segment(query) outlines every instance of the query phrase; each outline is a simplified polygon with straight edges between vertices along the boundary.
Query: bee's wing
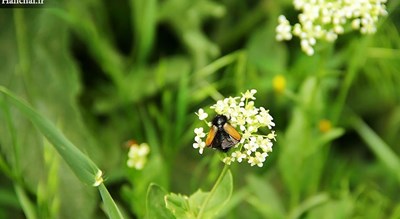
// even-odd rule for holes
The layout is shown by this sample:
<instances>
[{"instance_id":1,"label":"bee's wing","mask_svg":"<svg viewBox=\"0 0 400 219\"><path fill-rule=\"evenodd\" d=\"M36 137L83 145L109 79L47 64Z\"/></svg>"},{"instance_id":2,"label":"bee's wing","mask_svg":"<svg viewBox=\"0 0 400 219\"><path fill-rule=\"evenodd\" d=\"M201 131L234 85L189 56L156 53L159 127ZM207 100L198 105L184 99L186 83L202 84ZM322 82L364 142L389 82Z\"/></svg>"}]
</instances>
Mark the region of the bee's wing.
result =
<instances>
[{"instance_id":1,"label":"bee's wing","mask_svg":"<svg viewBox=\"0 0 400 219\"><path fill-rule=\"evenodd\" d=\"M221 146L220 146L222 150L226 152L228 149L232 147L238 143L238 140L235 139L231 136L229 135L224 137L221 143Z\"/></svg>"},{"instance_id":2,"label":"bee's wing","mask_svg":"<svg viewBox=\"0 0 400 219\"><path fill-rule=\"evenodd\" d=\"M226 122L223 126L224 131L229 134L232 138L238 141L240 141L241 137L241 136L236 130L236 129L229 124L227 123Z\"/></svg>"},{"instance_id":3,"label":"bee's wing","mask_svg":"<svg viewBox=\"0 0 400 219\"><path fill-rule=\"evenodd\" d=\"M213 125L210 130L207 136L206 141L206 146L210 146L212 143L215 137L218 130L218 128L214 125Z\"/></svg>"}]
</instances>

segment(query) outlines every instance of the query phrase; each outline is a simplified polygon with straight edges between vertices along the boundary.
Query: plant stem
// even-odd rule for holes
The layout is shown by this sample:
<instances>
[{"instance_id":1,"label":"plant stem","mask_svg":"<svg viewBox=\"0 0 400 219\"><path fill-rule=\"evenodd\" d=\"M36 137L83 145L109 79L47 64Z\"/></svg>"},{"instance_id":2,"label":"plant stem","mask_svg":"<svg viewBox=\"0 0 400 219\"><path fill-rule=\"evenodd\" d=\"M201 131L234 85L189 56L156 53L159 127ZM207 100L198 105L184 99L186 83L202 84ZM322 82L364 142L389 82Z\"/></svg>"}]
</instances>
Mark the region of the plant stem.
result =
<instances>
[{"instance_id":1,"label":"plant stem","mask_svg":"<svg viewBox=\"0 0 400 219\"><path fill-rule=\"evenodd\" d=\"M203 203L197 216L197 219L201 219L203 216L205 210L209 202L213 196L215 192L218 187L219 184L221 183L229 168L229 165L226 165L225 163L224 167L215 183L212 188L210 192Z\"/></svg>"},{"instance_id":2,"label":"plant stem","mask_svg":"<svg viewBox=\"0 0 400 219\"><path fill-rule=\"evenodd\" d=\"M335 126L338 122L340 117L345 106L348 95L354 79L357 75L359 70L362 66L365 61L365 57L364 56L361 56L354 58L350 61L347 72L346 74L337 98L336 103L333 108L333 113L332 111L333 116L332 121ZM366 37L360 42L359 42L353 50L355 54L365 54L365 49L369 39Z\"/></svg>"}]
</instances>

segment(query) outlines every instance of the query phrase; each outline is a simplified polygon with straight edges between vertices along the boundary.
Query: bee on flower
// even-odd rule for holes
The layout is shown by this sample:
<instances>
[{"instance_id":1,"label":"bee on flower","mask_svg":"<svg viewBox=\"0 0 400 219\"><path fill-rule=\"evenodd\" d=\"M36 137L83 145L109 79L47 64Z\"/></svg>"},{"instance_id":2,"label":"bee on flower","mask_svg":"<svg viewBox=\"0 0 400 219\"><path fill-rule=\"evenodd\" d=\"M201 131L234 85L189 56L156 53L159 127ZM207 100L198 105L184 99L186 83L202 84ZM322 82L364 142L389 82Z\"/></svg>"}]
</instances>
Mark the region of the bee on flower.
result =
<instances>
[{"instance_id":1,"label":"bee on flower","mask_svg":"<svg viewBox=\"0 0 400 219\"><path fill-rule=\"evenodd\" d=\"M203 127L199 127L194 130L195 136L193 146L201 155L206 147L210 147L225 152L225 156L222 161L228 165L234 162L242 163L244 160L252 166L257 166L262 167L268 155L268 153L272 151L273 141L275 141L276 134L272 129L275 125L273 119L268 110L262 107L259 108L255 106L255 99L256 89L245 91L240 97L228 97L219 101L210 107L217 114L211 122L206 121L208 115L203 109L199 109L196 114L200 120L205 121L210 131L206 134ZM261 129L269 134L266 135L257 133Z\"/></svg>"},{"instance_id":2,"label":"bee on flower","mask_svg":"<svg viewBox=\"0 0 400 219\"><path fill-rule=\"evenodd\" d=\"M291 40L293 35L299 37L302 50L309 56L314 55L314 47L319 39L331 42L335 41L339 35L343 34L347 30L351 29L358 30L363 34L373 34L377 30L376 26L380 17L389 14L386 10L386 5L387 0L340 0L336 1L320 0L293 0L294 8L301 12L298 16L298 22L292 26L284 15L278 16L278 25L276 28L276 38L278 41Z\"/></svg>"}]
</instances>

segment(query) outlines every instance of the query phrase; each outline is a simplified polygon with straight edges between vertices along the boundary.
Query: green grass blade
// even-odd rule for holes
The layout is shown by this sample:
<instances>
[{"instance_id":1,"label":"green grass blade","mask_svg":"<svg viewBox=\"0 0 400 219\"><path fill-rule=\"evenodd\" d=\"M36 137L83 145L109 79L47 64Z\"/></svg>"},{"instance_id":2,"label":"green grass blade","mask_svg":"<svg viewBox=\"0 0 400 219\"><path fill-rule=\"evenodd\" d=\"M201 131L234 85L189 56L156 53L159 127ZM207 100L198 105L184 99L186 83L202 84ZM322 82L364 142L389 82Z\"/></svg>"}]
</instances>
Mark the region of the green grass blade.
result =
<instances>
[{"instance_id":1,"label":"green grass blade","mask_svg":"<svg viewBox=\"0 0 400 219\"><path fill-rule=\"evenodd\" d=\"M81 181L89 185L98 186L108 214L110 218L123 218L112 198L103 184L102 171L97 167L95 163L84 154L71 142L48 120L34 110L26 103L7 89L1 86L0 87L0 92L4 94L7 98L6 104L9 102L19 109L23 115L27 117L39 130L55 148L71 169ZM28 211L27 214L28 218L35 218L35 216ZM20 200L24 205L24 199ZM24 197L23 195L18 197Z\"/></svg>"},{"instance_id":2,"label":"green grass blade","mask_svg":"<svg viewBox=\"0 0 400 219\"><path fill-rule=\"evenodd\" d=\"M300 218L302 214L317 206L327 202L329 200L329 196L327 194L323 193L322 193L311 197L299 205L294 209L291 212L288 217L289 218L295 219Z\"/></svg>"},{"instance_id":3,"label":"green grass blade","mask_svg":"<svg viewBox=\"0 0 400 219\"><path fill-rule=\"evenodd\" d=\"M20 203L23 210L27 219L34 219L38 218L36 212L34 205L31 202L25 191L21 186L17 185L15 185L14 188Z\"/></svg>"},{"instance_id":4,"label":"green grass blade","mask_svg":"<svg viewBox=\"0 0 400 219\"><path fill-rule=\"evenodd\" d=\"M107 213L109 218L113 219L117 219L124 218L118 208L111 196L107 189L103 183L101 183L98 188L99 188L100 193Z\"/></svg>"},{"instance_id":5,"label":"green grass blade","mask_svg":"<svg viewBox=\"0 0 400 219\"><path fill-rule=\"evenodd\" d=\"M243 53L243 51L239 51L237 52L231 53L220 58L209 64L198 71L193 74L195 75L192 75L196 78L194 79L206 77L212 74L217 72L220 69L233 63L239 58L240 58Z\"/></svg>"},{"instance_id":6,"label":"green grass blade","mask_svg":"<svg viewBox=\"0 0 400 219\"><path fill-rule=\"evenodd\" d=\"M157 20L157 0L140 1L132 0L130 2L131 9L132 19L135 37L135 43L136 57L139 62L143 62L147 58L150 53L153 43L155 37L155 33Z\"/></svg>"},{"instance_id":7,"label":"green grass blade","mask_svg":"<svg viewBox=\"0 0 400 219\"><path fill-rule=\"evenodd\" d=\"M400 183L400 159L382 139L363 121L356 115L354 113L350 122L355 131L356 131L369 147L372 151L377 157L396 177Z\"/></svg>"},{"instance_id":8,"label":"green grass blade","mask_svg":"<svg viewBox=\"0 0 400 219\"><path fill-rule=\"evenodd\" d=\"M80 180L89 185L92 185L96 183L96 176L101 170L84 154L75 146L48 120L39 114L20 98L16 96L10 91L4 87L0 87L0 92L4 94L8 97L7 100L20 110L23 115L27 117L52 144Z\"/></svg>"}]
</instances>

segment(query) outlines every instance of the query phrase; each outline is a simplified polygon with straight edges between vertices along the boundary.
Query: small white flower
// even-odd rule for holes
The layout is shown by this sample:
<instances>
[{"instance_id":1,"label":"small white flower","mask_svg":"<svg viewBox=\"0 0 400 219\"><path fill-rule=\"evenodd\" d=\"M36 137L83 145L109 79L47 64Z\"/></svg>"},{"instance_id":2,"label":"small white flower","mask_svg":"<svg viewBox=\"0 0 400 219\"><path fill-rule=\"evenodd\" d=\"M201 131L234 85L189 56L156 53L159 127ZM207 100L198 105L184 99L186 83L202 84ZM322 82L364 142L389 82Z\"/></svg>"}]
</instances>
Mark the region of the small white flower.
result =
<instances>
[{"instance_id":1,"label":"small white flower","mask_svg":"<svg viewBox=\"0 0 400 219\"><path fill-rule=\"evenodd\" d=\"M246 154L243 153L239 151L236 151L232 153L231 156L233 158L239 162L239 163L243 162L241 161L246 158Z\"/></svg>"},{"instance_id":2,"label":"small white flower","mask_svg":"<svg viewBox=\"0 0 400 219\"><path fill-rule=\"evenodd\" d=\"M193 143L193 148L197 149L197 148L199 149L199 153L202 154L204 149L206 145L205 146L205 142L201 141L197 141L196 143Z\"/></svg>"},{"instance_id":3,"label":"small white flower","mask_svg":"<svg viewBox=\"0 0 400 219\"><path fill-rule=\"evenodd\" d=\"M206 145L203 139L206 135L204 132L204 131L203 127L199 127L194 129L194 132L196 135L194 139L195 141L195 143L193 143L193 148L198 149L199 149L199 153L202 154L204 149Z\"/></svg>"},{"instance_id":4,"label":"small white flower","mask_svg":"<svg viewBox=\"0 0 400 219\"><path fill-rule=\"evenodd\" d=\"M204 148L205 147L200 147L199 149L199 153L202 154L203 154Z\"/></svg>"},{"instance_id":5,"label":"small white flower","mask_svg":"<svg viewBox=\"0 0 400 219\"><path fill-rule=\"evenodd\" d=\"M205 120L208 116L208 114L201 108L200 108L197 113L197 114L199 118L199 120Z\"/></svg>"},{"instance_id":6,"label":"small white flower","mask_svg":"<svg viewBox=\"0 0 400 219\"><path fill-rule=\"evenodd\" d=\"M147 161L147 157L150 151L150 148L147 143L143 143L139 145L135 144L130 145L128 156L127 166L139 170L143 169L143 168Z\"/></svg>"},{"instance_id":7,"label":"small white flower","mask_svg":"<svg viewBox=\"0 0 400 219\"><path fill-rule=\"evenodd\" d=\"M337 34L332 31L328 31L325 36L325 40L329 41L327 42L332 42L336 40L338 36Z\"/></svg>"},{"instance_id":8,"label":"small white flower","mask_svg":"<svg viewBox=\"0 0 400 219\"><path fill-rule=\"evenodd\" d=\"M276 137L275 131L270 131L272 132L268 134L267 137L268 138L272 140L272 139L276 141L275 137Z\"/></svg>"},{"instance_id":9,"label":"small white flower","mask_svg":"<svg viewBox=\"0 0 400 219\"><path fill-rule=\"evenodd\" d=\"M203 138L205 135L203 127L198 127L200 128L195 128L194 131L196 135L196 136L200 136L198 137Z\"/></svg>"},{"instance_id":10,"label":"small white flower","mask_svg":"<svg viewBox=\"0 0 400 219\"><path fill-rule=\"evenodd\" d=\"M281 15L278 19L279 24L276 28L277 36L276 34L276 39L279 41L287 40L291 40L292 39L292 35L291 31L292 27L291 27L289 22L286 18L285 16Z\"/></svg>"},{"instance_id":11,"label":"small white flower","mask_svg":"<svg viewBox=\"0 0 400 219\"><path fill-rule=\"evenodd\" d=\"M263 162L267 159L265 158L269 155L266 153L264 153L256 152L254 157L251 157L248 162L249 162L251 166L257 165L257 166L261 167L263 166Z\"/></svg>"},{"instance_id":12,"label":"small white flower","mask_svg":"<svg viewBox=\"0 0 400 219\"><path fill-rule=\"evenodd\" d=\"M230 157L226 157L222 160L225 164L230 165L231 165L232 162L234 162L234 158Z\"/></svg>"},{"instance_id":13,"label":"small white flower","mask_svg":"<svg viewBox=\"0 0 400 219\"><path fill-rule=\"evenodd\" d=\"M211 107L209 108L216 110L214 111L218 114L223 114L227 111L227 107L224 103L224 101L219 100L218 102Z\"/></svg>"},{"instance_id":14,"label":"small white flower","mask_svg":"<svg viewBox=\"0 0 400 219\"><path fill-rule=\"evenodd\" d=\"M359 19L354 19L352 22L352 28L355 29L359 29L361 24L361 20Z\"/></svg>"},{"instance_id":15,"label":"small white flower","mask_svg":"<svg viewBox=\"0 0 400 219\"><path fill-rule=\"evenodd\" d=\"M250 90L251 91L247 90L243 95L242 93L241 101L243 101L247 99L248 100L255 100L256 98L255 99L254 94L255 94L258 92L254 89Z\"/></svg>"},{"instance_id":16,"label":"small white flower","mask_svg":"<svg viewBox=\"0 0 400 219\"><path fill-rule=\"evenodd\" d=\"M325 40L329 42L335 41L339 35L345 33L346 28L351 26L354 30L358 30L363 34L372 34L376 32L376 25L380 17L388 15L386 8L386 0L339 0L335 1L325 0L294 0L293 2L294 8L300 12L298 16L298 23L295 23L292 27L286 17L281 14L278 18L278 25L276 28L276 38L278 41L291 40L292 34L299 37L301 41L301 49L308 55L314 55L314 46L318 40Z\"/></svg>"},{"instance_id":17,"label":"small white flower","mask_svg":"<svg viewBox=\"0 0 400 219\"><path fill-rule=\"evenodd\" d=\"M267 152L272 152L272 148L273 144L268 138L266 139L261 140L263 141L260 145L261 148L263 152L269 153Z\"/></svg>"}]
</instances>

